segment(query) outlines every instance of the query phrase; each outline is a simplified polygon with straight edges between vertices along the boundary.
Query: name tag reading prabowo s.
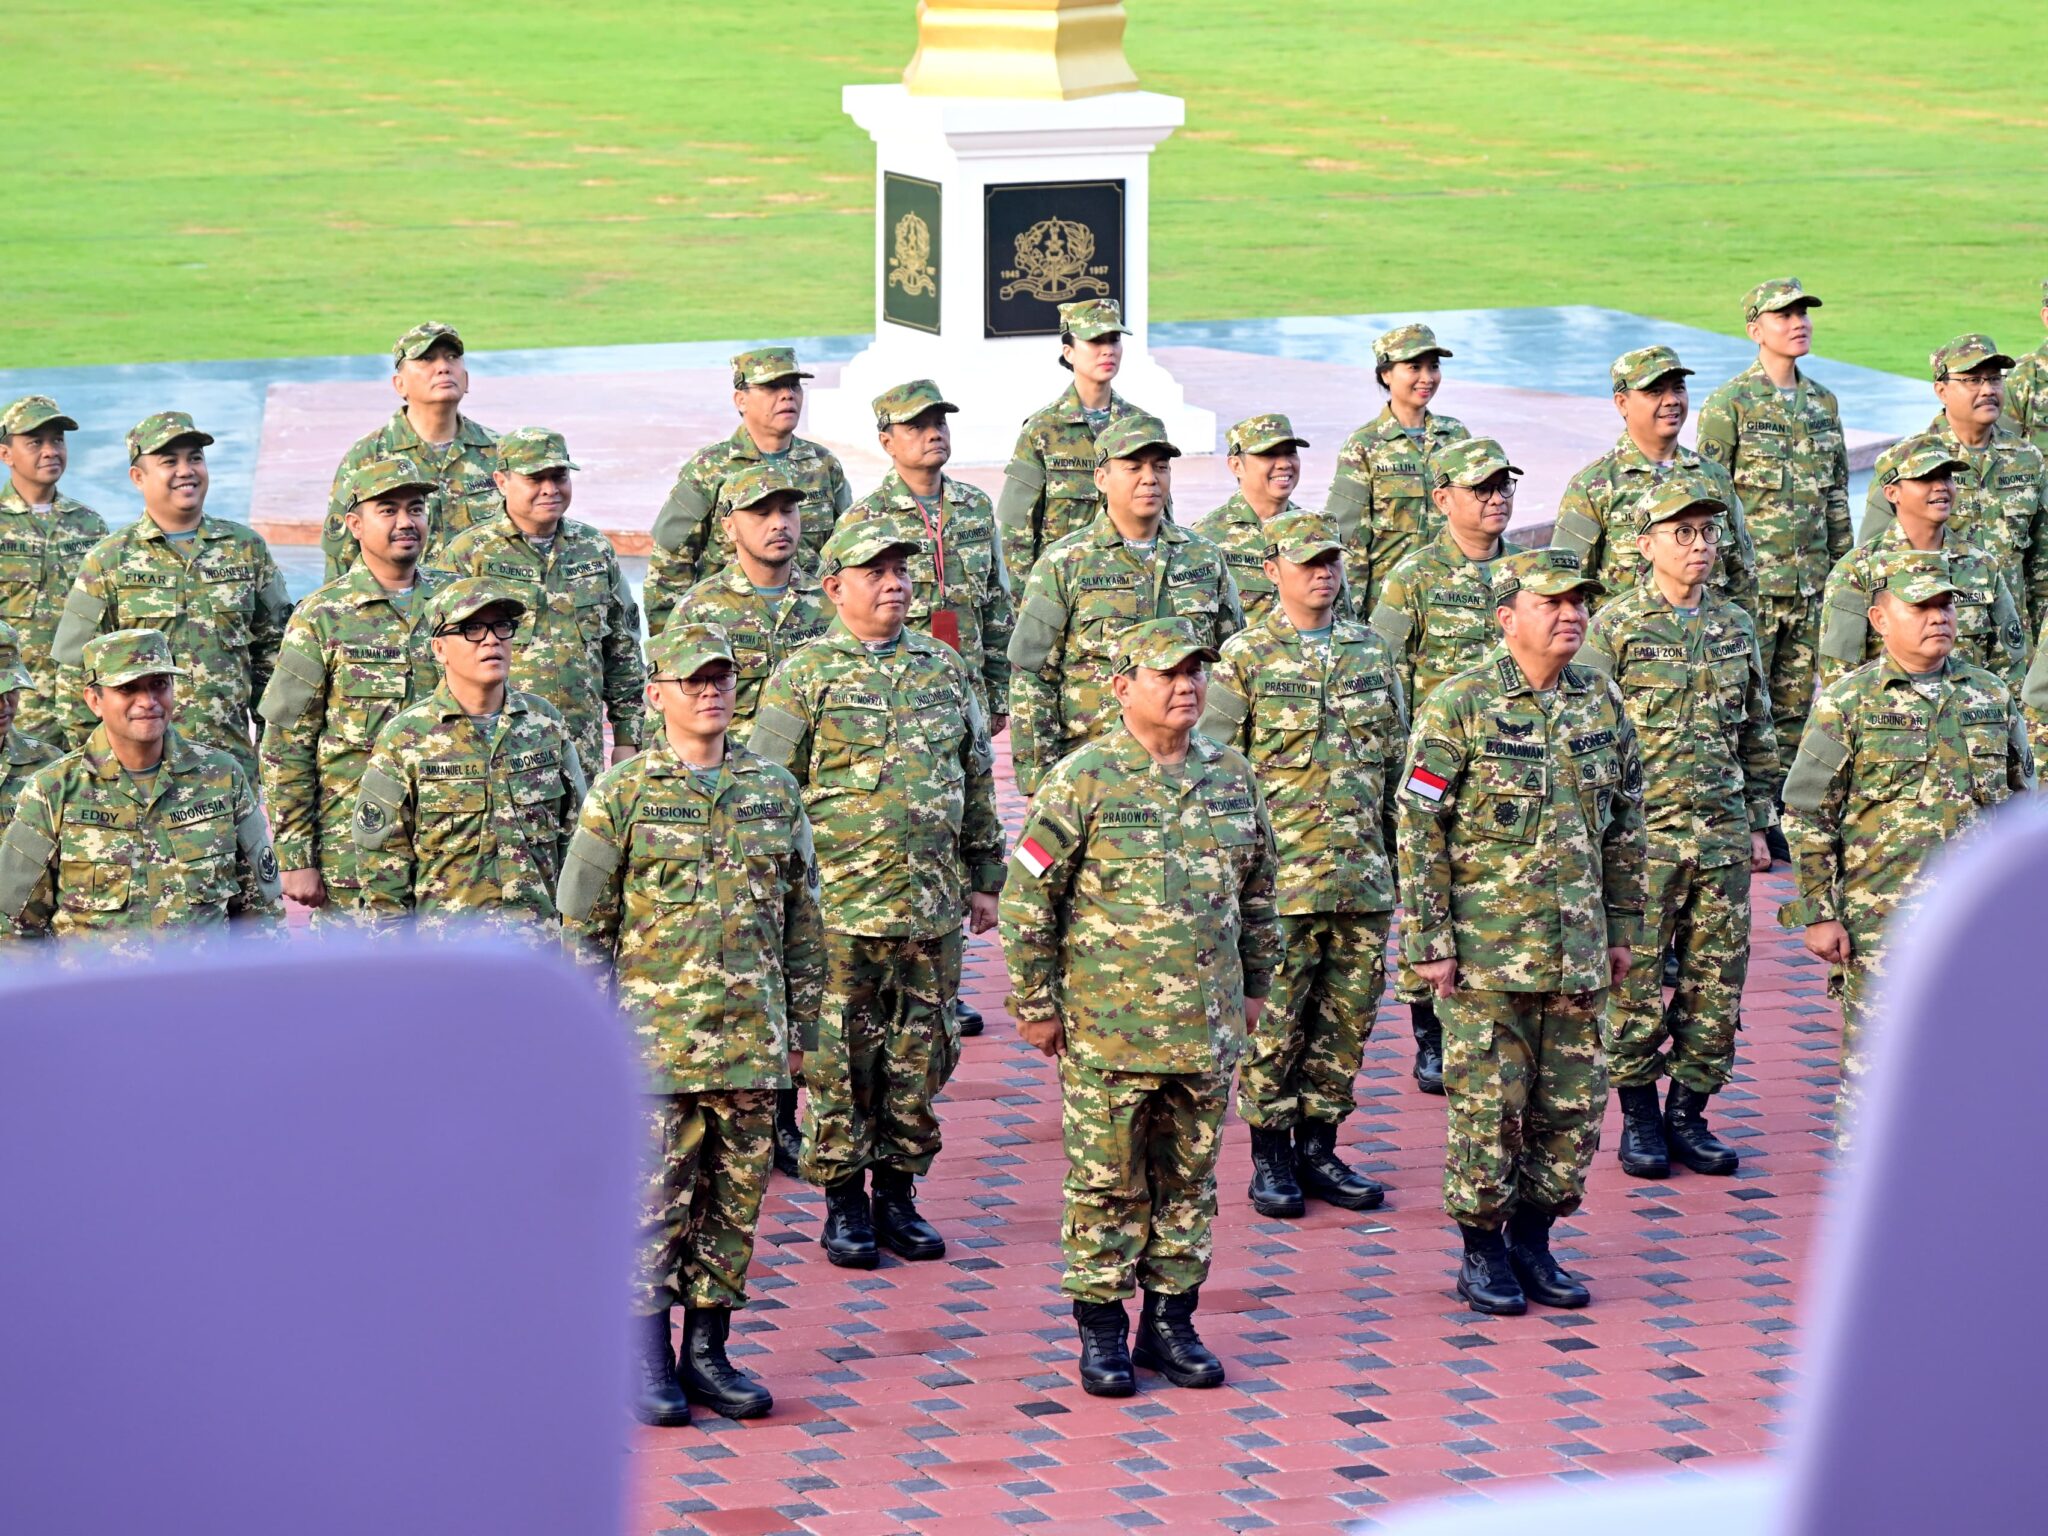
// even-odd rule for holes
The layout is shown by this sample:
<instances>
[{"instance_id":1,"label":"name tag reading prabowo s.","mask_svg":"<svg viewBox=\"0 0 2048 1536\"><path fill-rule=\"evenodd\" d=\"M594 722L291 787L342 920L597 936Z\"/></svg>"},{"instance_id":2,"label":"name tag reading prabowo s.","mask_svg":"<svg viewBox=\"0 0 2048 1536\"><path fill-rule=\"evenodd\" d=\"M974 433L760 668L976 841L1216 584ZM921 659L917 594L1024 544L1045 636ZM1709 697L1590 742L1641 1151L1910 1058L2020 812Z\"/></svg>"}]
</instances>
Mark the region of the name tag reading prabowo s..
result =
<instances>
[{"instance_id":1,"label":"name tag reading prabowo s.","mask_svg":"<svg viewBox=\"0 0 2048 1536\"><path fill-rule=\"evenodd\" d=\"M1162 813L1155 807L1140 808L1109 808L1100 813L1100 824L1109 827L1149 827L1161 825Z\"/></svg>"}]
</instances>

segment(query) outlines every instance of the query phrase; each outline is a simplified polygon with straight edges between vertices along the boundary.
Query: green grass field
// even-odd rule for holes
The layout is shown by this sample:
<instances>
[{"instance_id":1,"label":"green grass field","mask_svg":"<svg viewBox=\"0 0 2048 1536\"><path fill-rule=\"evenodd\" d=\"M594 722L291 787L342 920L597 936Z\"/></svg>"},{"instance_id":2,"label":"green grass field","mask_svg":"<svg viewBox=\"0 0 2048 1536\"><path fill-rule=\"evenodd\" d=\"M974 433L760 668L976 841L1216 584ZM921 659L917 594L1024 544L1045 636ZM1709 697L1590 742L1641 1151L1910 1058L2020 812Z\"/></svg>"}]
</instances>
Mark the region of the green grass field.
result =
<instances>
[{"instance_id":1,"label":"green grass field","mask_svg":"<svg viewBox=\"0 0 2048 1536\"><path fill-rule=\"evenodd\" d=\"M376 351L422 314L456 319L476 346L505 347L863 331L871 327L872 145L839 111L841 84L896 79L915 45L912 0L602 0L580 8L526 0L429 6L416 0L168 0L64 6L33 0L11 9L0 121L14 146L0 227L3 356L9 366ZM1146 86L1186 96L1189 126L1156 155L1153 308L1162 320L1585 302L1737 332L1739 294L1758 277L1792 271L1829 299L1820 349L1857 362L1917 373L1931 344L1965 328L1990 328L2011 351L2036 344L2039 280L2048 274L2048 7L2035 0L1986 0L1963 13L1901 0L1653 5L1540 0L1395 8L1349 0L1129 0L1128 52Z\"/></svg>"}]
</instances>

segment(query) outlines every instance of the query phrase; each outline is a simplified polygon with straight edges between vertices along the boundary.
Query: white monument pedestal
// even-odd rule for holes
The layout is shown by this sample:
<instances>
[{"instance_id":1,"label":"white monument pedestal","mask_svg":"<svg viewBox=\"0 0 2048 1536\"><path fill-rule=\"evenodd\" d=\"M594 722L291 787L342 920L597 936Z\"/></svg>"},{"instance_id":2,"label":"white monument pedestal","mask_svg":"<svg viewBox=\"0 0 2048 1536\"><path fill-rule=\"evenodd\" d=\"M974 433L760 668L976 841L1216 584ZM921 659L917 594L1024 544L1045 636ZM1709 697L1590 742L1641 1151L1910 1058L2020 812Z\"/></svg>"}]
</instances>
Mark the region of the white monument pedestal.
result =
<instances>
[{"instance_id":1,"label":"white monument pedestal","mask_svg":"<svg viewBox=\"0 0 2048 1536\"><path fill-rule=\"evenodd\" d=\"M1185 118L1180 98L1132 90L1072 100L920 96L901 85L846 86L843 107L877 145L876 340L842 368L838 388L810 393L806 432L829 441L869 443L874 431L871 399L901 382L928 376L962 409L952 422L956 461L1006 462L1024 417L1053 400L1072 379L1060 366L1057 333L988 335L991 327L1015 326L1017 304L996 296L1019 288L1042 309L1056 298L1119 298L1129 332L1115 390L1124 398L1162 418L1184 453L1215 452L1215 414L1187 403L1181 387L1148 351L1149 155ZM1121 200L1120 261L1110 260L1110 231L1100 232L1102 263L1053 263L1003 279L1015 259L1009 250L986 250L991 187L1041 187L1056 213L1062 188L1085 187L1094 207ZM938 228L919 217L901 249L890 195L903 196L903 178L912 178L920 216L937 203ZM892 311L920 310L921 324L900 323ZM930 259L917 259L918 240L928 243Z\"/></svg>"}]
</instances>

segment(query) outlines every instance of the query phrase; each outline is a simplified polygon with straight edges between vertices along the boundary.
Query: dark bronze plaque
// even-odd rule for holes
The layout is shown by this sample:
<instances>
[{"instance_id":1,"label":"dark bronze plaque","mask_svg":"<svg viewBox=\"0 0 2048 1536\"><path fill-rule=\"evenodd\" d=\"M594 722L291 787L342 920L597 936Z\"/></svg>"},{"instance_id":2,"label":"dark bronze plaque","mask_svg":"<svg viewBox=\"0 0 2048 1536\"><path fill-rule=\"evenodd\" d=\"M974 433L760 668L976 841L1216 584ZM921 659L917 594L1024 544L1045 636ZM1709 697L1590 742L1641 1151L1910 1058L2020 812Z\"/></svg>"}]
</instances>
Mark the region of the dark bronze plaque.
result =
<instances>
[{"instance_id":1,"label":"dark bronze plaque","mask_svg":"<svg viewBox=\"0 0 2048 1536\"><path fill-rule=\"evenodd\" d=\"M984 296L985 336L1058 335L1058 305L1083 299L1124 299L1124 181L1103 181L988 185L985 192L985 253Z\"/></svg>"}]
</instances>

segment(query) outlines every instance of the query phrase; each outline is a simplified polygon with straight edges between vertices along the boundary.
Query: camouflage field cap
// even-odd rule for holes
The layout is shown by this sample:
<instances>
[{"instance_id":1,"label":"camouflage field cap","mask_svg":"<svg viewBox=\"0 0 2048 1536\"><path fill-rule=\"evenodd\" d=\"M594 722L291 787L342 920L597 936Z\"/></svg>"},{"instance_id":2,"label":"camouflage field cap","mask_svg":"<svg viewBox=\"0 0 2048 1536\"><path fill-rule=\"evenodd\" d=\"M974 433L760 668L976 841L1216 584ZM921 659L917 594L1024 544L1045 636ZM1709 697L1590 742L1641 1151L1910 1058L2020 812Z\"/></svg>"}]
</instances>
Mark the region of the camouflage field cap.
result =
<instances>
[{"instance_id":1,"label":"camouflage field cap","mask_svg":"<svg viewBox=\"0 0 2048 1536\"><path fill-rule=\"evenodd\" d=\"M512 608L514 617L523 618L528 611L526 602L512 587L500 580L488 577L470 577L453 581L432 594L423 613L430 634L436 634L451 625L457 624L494 605L503 605Z\"/></svg>"},{"instance_id":2,"label":"camouflage field cap","mask_svg":"<svg viewBox=\"0 0 2048 1536\"><path fill-rule=\"evenodd\" d=\"M365 462L349 471L344 482L352 505L381 497L402 489L418 487L431 493L437 486L436 480L408 456L395 455Z\"/></svg>"},{"instance_id":3,"label":"camouflage field cap","mask_svg":"<svg viewBox=\"0 0 2048 1536\"><path fill-rule=\"evenodd\" d=\"M1125 628L1116 637L1112 670L1114 676L1128 673L1140 667L1161 671L1174 667L1190 656L1199 656L1206 662L1214 663L1220 654L1203 641L1190 620L1183 617L1162 617L1143 621Z\"/></svg>"},{"instance_id":4,"label":"camouflage field cap","mask_svg":"<svg viewBox=\"0 0 2048 1536\"><path fill-rule=\"evenodd\" d=\"M84 645L82 662L85 683L99 686L121 686L145 677L161 675L186 676L186 670L174 664L169 640L162 631L149 628L120 630L97 636Z\"/></svg>"},{"instance_id":5,"label":"camouflage field cap","mask_svg":"<svg viewBox=\"0 0 2048 1536\"><path fill-rule=\"evenodd\" d=\"M853 522L840 521L821 549L819 574L823 576L872 563L886 553L900 548L913 553L922 548L922 530L893 516Z\"/></svg>"},{"instance_id":6,"label":"camouflage field cap","mask_svg":"<svg viewBox=\"0 0 2048 1536\"><path fill-rule=\"evenodd\" d=\"M960 407L945 399L934 381L929 379L919 379L898 386L875 398L872 403L878 431L891 426L908 422L930 410L936 409L946 413L956 413Z\"/></svg>"},{"instance_id":7,"label":"camouflage field cap","mask_svg":"<svg viewBox=\"0 0 2048 1536\"><path fill-rule=\"evenodd\" d=\"M126 442L131 464L144 454L157 452L182 439L196 439L201 446L211 445L216 441L214 437L198 429L189 414L179 411L165 411L147 416L127 433Z\"/></svg>"},{"instance_id":8,"label":"camouflage field cap","mask_svg":"<svg viewBox=\"0 0 2048 1536\"><path fill-rule=\"evenodd\" d=\"M1111 459L1130 457L1149 447L1163 448L1169 458L1181 456L1181 451L1172 444L1166 426L1159 418L1140 412L1111 423L1096 439L1097 464L1105 463Z\"/></svg>"},{"instance_id":9,"label":"camouflage field cap","mask_svg":"<svg viewBox=\"0 0 2048 1536\"><path fill-rule=\"evenodd\" d=\"M723 494L729 506L736 509L755 506L775 495L785 493L803 496L803 487L782 460L761 460L746 465L725 481Z\"/></svg>"},{"instance_id":10,"label":"camouflage field cap","mask_svg":"<svg viewBox=\"0 0 2048 1536\"><path fill-rule=\"evenodd\" d=\"M1881 483L1893 483L1902 479L1918 480L1969 468L1967 463L1949 448L1941 436L1930 432L1911 436L1898 443L1887 456L1888 462Z\"/></svg>"},{"instance_id":11,"label":"camouflage field cap","mask_svg":"<svg viewBox=\"0 0 2048 1536\"><path fill-rule=\"evenodd\" d=\"M1910 604L1920 604L1961 590L1953 581L1947 557L1942 551L1921 551L1908 549L1889 553L1875 563L1876 589L1888 591L1901 600Z\"/></svg>"},{"instance_id":12,"label":"camouflage field cap","mask_svg":"<svg viewBox=\"0 0 2048 1536\"><path fill-rule=\"evenodd\" d=\"M1663 345L1652 345L1623 353L1610 367L1610 377L1614 392L1643 389L1673 373L1689 377L1694 371L1684 366L1673 349Z\"/></svg>"},{"instance_id":13,"label":"camouflage field cap","mask_svg":"<svg viewBox=\"0 0 2048 1536\"><path fill-rule=\"evenodd\" d=\"M1507 606L1518 592L1526 591L1545 596L1556 596L1575 591L1598 595L1607 590L1603 583L1586 575L1581 557L1570 550L1547 548L1520 551L1504 556L1492 567L1492 590L1495 607Z\"/></svg>"},{"instance_id":14,"label":"camouflage field cap","mask_svg":"<svg viewBox=\"0 0 2048 1536\"><path fill-rule=\"evenodd\" d=\"M4 621L0 621L0 694L33 686L33 680L22 661L17 632Z\"/></svg>"},{"instance_id":15,"label":"camouflage field cap","mask_svg":"<svg viewBox=\"0 0 2048 1536\"><path fill-rule=\"evenodd\" d=\"M1439 343L1431 327L1419 323L1396 327L1377 338L1373 344L1374 363L1381 365L1414 360L1432 354L1446 358L1454 356L1453 352Z\"/></svg>"},{"instance_id":16,"label":"camouflage field cap","mask_svg":"<svg viewBox=\"0 0 2048 1536\"><path fill-rule=\"evenodd\" d=\"M1432 462L1440 484L1473 488L1504 470L1513 475L1522 475L1521 469L1510 462L1502 445L1492 437L1477 437L1459 440L1446 446L1433 455Z\"/></svg>"},{"instance_id":17,"label":"camouflage field cap","mask_svg":"<svg viewBox=\"0 0 2048 1536\"><path fill-rule=\"evenodd\" d=\"M1796 276L1764 281L1749 291L1744 300L1745 321L1755 320L1761 313L1780 311L1798 306L1822 307L1822 301L1805 291Z\"/></svg>"},{"instance_id":18,"label":"camouflage field cap","mask_svg":"<svg viewBox=\"0 0 2048 1536\"><path fill-rule=\"evenodd\" d=\"M1342 552L1344 547L1334 518L1323 512L1300 510L1281 513L1263 526L1278 557L1294 564L1306 564L1329 552Z\"/></svg>"},{"instance_id":19,"label":"camouflage field cap","mask_svg":"<svg viewBox=\"0 0 2048 1536\"><path fill-rule=\"evenodd\" d=\"M395 342L392 349L395 363L420 358L438 342L445 340L451 343L459 356L466 350L461 337L454 327L441 322L427 321L412 327Z\"/></svg>"},{"instance_id":20,"label":"camouflage field cap","mask_svg":"<svg viewBox=\"0 0 2048 1536\"><path fill-rule=\"evenodd\" d=\"M67 432L79 430L78 422L62 412L53 399L42 395L28 395L14 401L0 413L0 436L9 436L34 431L47 426L55 426Z\"/></svg>"},{"instance_id":21,"label":"camouflage field cap","mask_svg":"<svg viewBox=\"0 0 2048 1536\"><path fill-rule=\"evenodd\" d=\"M721 662L729 666L735 665L728 632L720 625L704 623L673 624L649 644L650 680L689 679L706 666Z\"/></svg>"},{"instance_id":22,"label":"camouflage field cap","mask_svg":"<svg viewBox=\"0 0 2048 1536\"><path fill-rule=\"evenodd\" d=\"M1280 413L1264 413L1246 418L1229 428L1226 438L1228 452L1234 454L1257 454L1268 453L1288 446L1309 447L1309 441L1296 434L1288 417Z\"/></svg>"},{"instance_id":23,"label":"camouflage field cap","mask_svg":"<svg viewBox=\"0 0 2048 1536\"><path fill-rule=\"evenodd\" d=\"M1988 364L2008 371L2015 366L2015 359L2001 352L1991 337L1982 333L1968 333L1955 338L1929 355L1933 379L1940 381L1954 374L1966 373Z\"/></svg>"},{"instance_id":24,"label":"camouflage field cap","mask_svg":"<svg viewBox=\"0 0 2048 1536\"><path fill-rule=\"evenodd\" d=\"M527 426L502 434L497 443L499 467L507 472L531 475L555 468L574 470L581 468L569 456L564 435L556 431Z\"/></svg>"},{"instance_id":25,"label":"camouflage field cap","mask_svg":"<svg viewBox=\"0 0 2048 1536\"><path fill-rule=\"evenodd\" d=\"M1122 320L1119 301L1100 299L1063 303L1058 308L1061 331L1077 340L1093 340L1109 335L1126 333L1127 329Z\"/></svg>"},{"instance_id":26,"label":"camouflage field cap","mask_svg":"<svg viewBox=\"0 0 2048 1536\"><path fill-rule=\"evenodd\" d=\"M731 358L735 388L774 383L787 378L807 379L815 376L799 368L794 349L787 347L764 347L737 354Z\"/></svg>"},{"instance_id":27,"label":"camouflage field cap","mask_svg":"<svg viewBox=\"0 0 2048 1536\"><path fill-rule=\"evenodd\" d=\"M1638 526L1640 531L1647 531L1655 525L1689 513L1705 513L1724 518L1728 511L1725 502L1713 494L1713 484L1702 477L1679 475L1668 479L1658 486L1644 505Z\"/></svg>"}]
</instances>

